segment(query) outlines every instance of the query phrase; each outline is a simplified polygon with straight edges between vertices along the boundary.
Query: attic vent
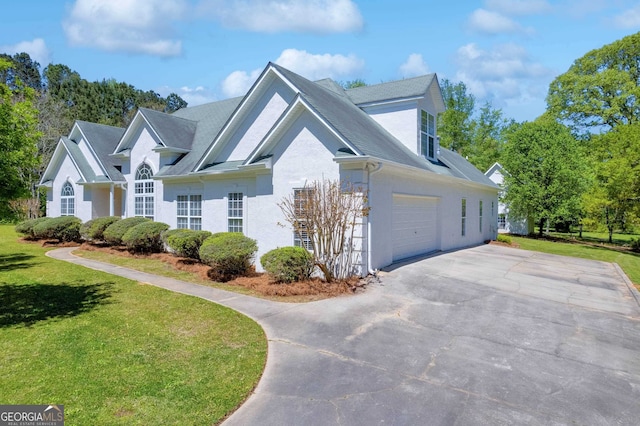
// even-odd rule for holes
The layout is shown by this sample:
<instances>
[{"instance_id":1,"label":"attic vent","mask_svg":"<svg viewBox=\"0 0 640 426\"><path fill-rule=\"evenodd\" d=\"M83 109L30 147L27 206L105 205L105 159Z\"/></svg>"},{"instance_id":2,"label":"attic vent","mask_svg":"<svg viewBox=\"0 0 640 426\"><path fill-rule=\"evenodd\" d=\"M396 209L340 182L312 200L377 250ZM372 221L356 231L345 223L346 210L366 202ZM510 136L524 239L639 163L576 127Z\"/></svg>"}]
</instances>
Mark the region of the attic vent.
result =
<instances>
[{"instance_id":1,"label":"attic vent","mask_svg":"<svg viewBox=\"0 0 640 426\"><path fill-rule=\"evenodd\" d=\"M120 172L122 172L122 167L121 165L117 165L113 167Z\"/></svg>"}]
</instances>

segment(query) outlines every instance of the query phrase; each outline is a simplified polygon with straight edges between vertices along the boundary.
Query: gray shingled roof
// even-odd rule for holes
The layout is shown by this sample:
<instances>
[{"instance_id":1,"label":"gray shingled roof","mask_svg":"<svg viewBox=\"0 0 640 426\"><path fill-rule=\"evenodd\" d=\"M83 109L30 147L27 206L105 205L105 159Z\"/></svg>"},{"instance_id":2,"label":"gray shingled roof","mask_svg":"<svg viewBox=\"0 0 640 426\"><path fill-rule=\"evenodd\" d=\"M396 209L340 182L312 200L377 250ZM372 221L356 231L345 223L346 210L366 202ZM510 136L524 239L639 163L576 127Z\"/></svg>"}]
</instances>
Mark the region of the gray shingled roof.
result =
<instances>
[{"instance_id":1,"label":"gray shingled roof","mask_svg":"<svg viewBox=\"0 0 640 426\"><path fill-rule=\"evenodd\" d=\"M110 155L114 150L125 131L125 129L117 127L87 122L78 120L76 123L87 138L87 142L91 145L99 160L106 169L107 173L107 177L114 181L124 181L125 179L121 172L115 168L116 160Z\"/></svg>"},{"instance_id":2,"label":"gray shingled roof","mask_svg":"<svg viewBox=\"0 0 640 426\"><path fill-rule=\"evenodd\" d=\"M345 91L346 95L357 105L375 102L399 99L408 98L424 95L435 77L435 74L428 74L428 75L373 85L354 88Z\"/></svg>"},{"instance_id":3,"label":"gray shingled roof","mask_svg":"<svg viewBox=\"0 0 640 426\"><path fill-rule=\"evenodd\" d=\"M466 160L454 152L441 148L441 161L433 162L416 155L367 114L344 97L338 95L334 92L325 88L279 66L273 65L299 89L302 95L324 119L328 121L336 130L359 150L362 154L427 170L435 173L459 178L493 186L491 181ZM433 73L428 79L418 77L412 80L407 87L416 87L420 84L427 84L420 89L425 93L434 77ZM383 84L394 86L396 82ZM401 93L409 93L408 89Z\"/></svg>"},{"instance_id":4,"label":"gray shingled roof","mask_svg":"<svg viewBox=\"0 0 640 426\"><path fill-rule=\"evenodd\" d=\"M81 150L75 142L70 139L66 137L62 137L61 141L67 150L73 161L77 166L80 172L84 179L84 182L95 182L96 176L92 168L83 154Z\"/></svg>"},{"instance_id":5,"label":"gray shingled roof","mask_svg":"<svg viewBox=\"0 0 640 426\"><path fill-rule=\"evenodd\" d=\"M145 108L140 108L139 110L156 132L164 144L168 147L190 150L192 146L197 124L196 122L182 117L161 112Z\"/></svg>"},{"instance_id":6,"label":"gray shingled roof","mask_svg":"<svg viewBox=\"0 0 640 426\"><path fill-rule=\"evenodd\" d=\"M193 170L198 162L205 153L219 132L242 100L240 97L229 99L178 110L172 114L172 116L198 123L197 126L190 152L181 159L174 165L160 172L155 176L174 176L187 174Z\"/></svg>"}]
</instances>

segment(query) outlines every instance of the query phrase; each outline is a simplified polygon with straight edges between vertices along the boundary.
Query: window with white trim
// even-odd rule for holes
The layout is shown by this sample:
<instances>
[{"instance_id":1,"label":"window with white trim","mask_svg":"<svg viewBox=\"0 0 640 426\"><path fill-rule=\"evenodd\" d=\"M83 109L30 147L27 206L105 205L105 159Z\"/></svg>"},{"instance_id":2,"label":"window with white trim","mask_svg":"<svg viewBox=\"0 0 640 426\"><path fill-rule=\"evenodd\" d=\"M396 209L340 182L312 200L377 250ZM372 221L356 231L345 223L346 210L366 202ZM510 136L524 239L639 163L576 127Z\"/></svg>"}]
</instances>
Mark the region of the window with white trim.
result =
<instances>
[{"instance_id":1,"label":"window with white trim","mask_svg":"<svg viewBox=\"0 0 640 426\"><path fill-rule=\"evenodd\" d=\"M134 191L135 197L134 204L134 215L154 219L154 191L153 172L151 168L148 164L144 163L136 170L134 185Z\"/></svg>"},{"instance_id":2,"label":"window with white trim","mask_svg":"<svg viewBox=\"0 0 640 426\"><path fill-rule=\"evenodd\" d=\"M483 213L483 202L481 199L479 202L479 232L482 233L482 229Z\"/></svg>"},{"instance_id":3,"label":"window with white trim","mask_svg":"<svg viewBox=\"0 0 640 426\"><path fill-rule=\"evenodd\" d=\"M238 232L243 233L243 221L244 215L243 196L243 192L233 192L228 194L228 232Z\"/></svg>"},{"instance_id":4,"label":"window with white trim","mask_svg":"<svg viewBox=\"0 0 640 426\"><path fill-rule=\"evenodd\" d=\"M66 181L63 185L61 191L61 207L60 216L73 216L75 213L75 195L73 187L70 182Z\"/></svg>"},{"instance_id":5,"label":"window with white trim","mask_svg":"<svg viewBox=\"0 0 640 426\"><path fill-rule=\"evenodd\" d=\"M498 229L502 229L502 230L506 229L506 215L504 214L499 214L498 217Z\"/></svg>"},{"instance_id":6,"label":"window with white trim","mask_svg":"<svg viewBox=\"0 0 640 426\"><path fill-rule=\"evenodd\" d=\"M202 195L177 195L177 228L181 229L202 230Z\"/></svg>"},{"instance_id":7,"label":"window with white trim","mask_svg":"<svg viewBox=\"0 0 640 426\"><path fill-rule=\"evenodd\" d=\"M301 189L294 189L294 207L298 222L298 230L294 230L293 241L294 239L294 246L299 247L303 247L312 252L313 247L310 235L305 229L306 229L305 215L306 205L309 199L311 189L307 188L303 188Z\"/></svg>"},{"instance_id":8,"label":"window with white trim","mask_svg":"<svg viewBox=\"0 0 640 426\"><path fill-rule=\"evenodd\" d=\"M464 236L466 235L466 199L462 197L461 204L461 235Z\"/></svg>"},{"instance_id":9,"label":"window with white trim","mask_svg":"<svg viewBox=\"0 0 640 426\"><path fill-rule=\"evenodd\" d=\"M431 159L435 159L435 149L436 151L435 142L435 117L431 114L426 111L421 110L421 138L420 143L421 151L421 155L427 158Z\"/></svg>"}]
</instances>

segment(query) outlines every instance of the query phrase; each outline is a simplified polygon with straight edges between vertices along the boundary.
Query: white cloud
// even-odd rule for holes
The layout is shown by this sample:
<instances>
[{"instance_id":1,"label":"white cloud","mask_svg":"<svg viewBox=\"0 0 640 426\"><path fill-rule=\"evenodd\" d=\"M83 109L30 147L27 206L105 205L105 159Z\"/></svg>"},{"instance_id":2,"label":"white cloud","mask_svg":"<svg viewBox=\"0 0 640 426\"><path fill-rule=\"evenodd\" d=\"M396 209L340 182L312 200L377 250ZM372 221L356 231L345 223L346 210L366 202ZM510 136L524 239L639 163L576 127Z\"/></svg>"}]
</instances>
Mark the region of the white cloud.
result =
<instances>
[{"instance_id":1,"label":"white cloud","mask_svg":"<svg viewBox=\"0 0 640 426\"><path fill-rule=\"evenodd\" d=\"M613 18L613 23L616 28L627 29L635 29L640 28L640 5L634 6L634 8L627 10Z\"/></svg>"},{"instance_id":2,"label":"white cloud","mask_svg":"<svg viewBox=\"0 0 640 426\"><path fill-rule=\"evenodd\" d=\"M529 99L544 97L545 89L552 75L551 71L542 65L533 61L523 47L512 43L497 46L490 50L483 50L474 43L460 47L456 53L456 60L458 67L456 78L466 84L474 95L480 99L495 100L499 104L517 103Z\"/></svg>"},{"instance_id":3,"label":"white cloud","mask_svg":"<svg viewBox=\"0 0 640 426\"><path fill-rule=\"evenodd\" d=\"M402 77L405 78L413 77L427 74L430 72L428 66L424 60L421 54L412 53L414 54L410 54L406 62L401 65L399 70Z\"/></svg>"},{"instance_id":4,"label":"white cloud","mask_svg":"<svg viewBox=\"0 0 640 426\"><path fill-rule=\"evenodd\" d=\"M225 26L260 32L277 32L288 31L318 33L348 32L361 30L363 26L363 19L357 6L352 0L232 0L228 1L214 0L203 0L200 6L201 13L212 16L220 21Z\"/></svg>"},{"instance_id":5,"label":"white cloud","mask_svg":"<svg viewBox=\"0 0 640 426\"><path fill-rule=\"evenodd\" d=\"M486 0L485 4L488 9L495 11L499 11L506 15L527 15L542 14L551 11L552 7L547 0Z\"/></svg>"},{"instance_id":6,"label":"white cloud","mask_svg":"<svg viewBox=\"0 0 640 426\"><path fill-rule=\"evenodd\" d=\"M328 54L312 54L303 50L291 49L286 49L281 54L274 62L282 66L311 80L317 80L325 78L339 79L344 77L348 77L361 72L364 67L364 61L352 55L346 56L338 54L334 55ZM241 95L245 94L261 73L262 69L256 69L252 71L235 71L225 78L222 84L223 93L228 97Z\"/></svg>"},{"instance_id":7,"label":"white cloud","mask_svg":"<svg viewBox=\"0 0 640 426\"><path fill-rule=\"evenodd\" d=\"M187 3L183 0L120 0L116 2L112 0L76 0L63 24L64 31L68 40L72 45L96 47L108 51L121 51L148 54L158 56L175 56L180 54L182 49L182 42L173 37L172 23L184 16L187 11Z\"/></svg>"},{"instance_id":8,"label":"white cloud","mask_svg":"<svg viewBox=\"0 0 640 426\"><path fill-rule=\"evenodd\" d=\"M40 64L42 68L46 67L50 62L50 53L43 38L37 38L31 41L23 41L13 45L4 45L0 46L0 52L2 52L11 55L18 53L28 53L32 60L36 61Z\"/></svg>"},{"instance_id":9,"label":"white cloud","mask_svg":"<svg viewBox=\"0 0 640 426\"><path fill-rule=\"evenodd\" d=\"M476 9L469 18L469 27L476 32L489 34L512 33L530 33L534 31L529 28L525 28L515 21L500 13L495 11L490 11L483 9Z\"/></svg>"},{"instance_id":10,"label":"white cloud","mask_svg":"<svg viewBox=\"0 0 640 426\"><path fill-rule=\"evenodd\" d=\"M225 96L232 97L244 95L259 76L262 70L263 69L256 69L250 72L242 71L234 71L222 81L222 90Z\"/></svg>"},{"instance_id":11,"label":"white cloud","mask_svg":"<svg viewBox=\"0 0 640 426\"><path fill-rule=\"evenodd\" d=\"M353 55L346 56L338 54L333 55L329 54L312 54L303 50L291 49L286 49L281 54L274 62L311 80L316 80L326 78L331 78L336 79L352 75L361 71L364 67L364 61Z\"/></svg>"}]
</instances>

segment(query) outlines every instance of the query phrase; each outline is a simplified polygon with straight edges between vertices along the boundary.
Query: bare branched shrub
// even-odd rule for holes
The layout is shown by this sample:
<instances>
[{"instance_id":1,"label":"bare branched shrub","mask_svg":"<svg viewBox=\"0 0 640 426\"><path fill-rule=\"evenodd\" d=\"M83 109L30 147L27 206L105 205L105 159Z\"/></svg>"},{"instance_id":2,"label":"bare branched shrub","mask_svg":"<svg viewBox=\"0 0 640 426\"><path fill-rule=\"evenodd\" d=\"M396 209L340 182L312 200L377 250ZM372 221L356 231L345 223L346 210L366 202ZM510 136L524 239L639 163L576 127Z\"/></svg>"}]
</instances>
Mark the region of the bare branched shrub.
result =
<instances>
[{"instance_id":1,"label":"bare branched shrub","mask_svg":"<svg viewBox=\"0 0 640 426\"><path fill-rule=\"evenodd\" d=\"M326 282L348 278L356 273L355 264L360 253L361 245L357 242L360 237L359 232L363 217L368 216L369 211L367 193L352 184L335 180L323 180L310 183L286 197L278 204L284 214L286 222L293 228L297 243L312 252L315 264L322 272Z\"/></svg>"}]
</instances>

